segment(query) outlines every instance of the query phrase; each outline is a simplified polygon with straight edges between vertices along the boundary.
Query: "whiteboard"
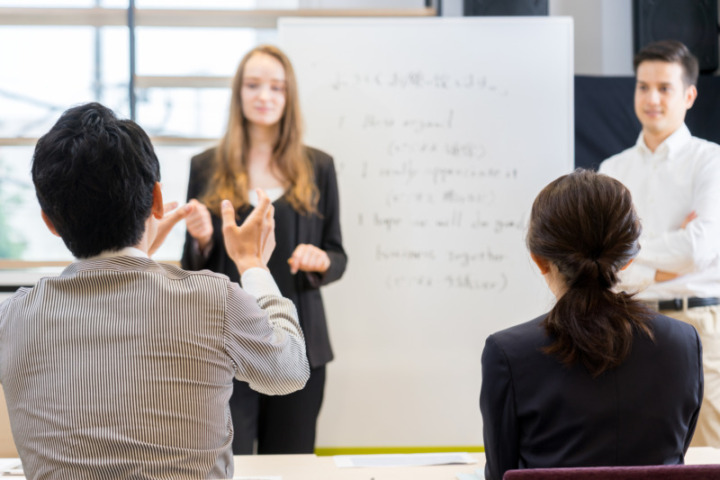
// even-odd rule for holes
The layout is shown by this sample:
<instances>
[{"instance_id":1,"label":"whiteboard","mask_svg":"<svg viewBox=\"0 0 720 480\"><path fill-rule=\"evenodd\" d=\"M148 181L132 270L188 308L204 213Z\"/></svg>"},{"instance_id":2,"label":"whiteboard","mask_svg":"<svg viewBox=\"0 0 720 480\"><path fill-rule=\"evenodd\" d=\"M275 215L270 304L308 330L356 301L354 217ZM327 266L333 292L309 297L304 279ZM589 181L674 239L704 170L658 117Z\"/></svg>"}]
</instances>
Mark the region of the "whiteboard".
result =
<instances>
[{"instance_id":1,"label":"whiteboard","mask_svg":"<svg viewBox=\"0 0 720 480\"><path fill-rule=\"evenodd\" d=\"M480 359L486 337L493 332L533 318L549 309L552 299L541 277L532 266L523 241L533 197L550 181L570 171L573 165L573 32L570 18L503 18L452 19L280 19L280 44L291 58L297 74L309 145L323 149L335 157L340 189L342 230L349 261L345 277L323 291L336 359L328 367L328 380L317 438L317 447L465 446L482 445L482 425L478 402L481 378Z\"/></svg>"}]
</instances>

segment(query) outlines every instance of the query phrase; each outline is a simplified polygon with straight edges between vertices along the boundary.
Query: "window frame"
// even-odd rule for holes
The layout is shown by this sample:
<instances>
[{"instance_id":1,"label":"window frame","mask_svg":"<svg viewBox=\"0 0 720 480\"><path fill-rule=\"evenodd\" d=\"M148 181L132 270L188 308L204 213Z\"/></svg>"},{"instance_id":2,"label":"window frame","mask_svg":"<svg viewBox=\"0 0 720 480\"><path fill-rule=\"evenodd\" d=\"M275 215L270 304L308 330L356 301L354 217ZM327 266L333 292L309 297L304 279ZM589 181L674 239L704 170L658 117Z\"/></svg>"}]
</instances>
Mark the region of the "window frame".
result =
<instances>
[{"instance_id":1,"label":"window frame","mask_svg":"<svg viewBox=\"0 0 720 480\"><path fill-rule=\"evenodd\" d=\"M0 26L87 26L94 27L125 26L130 29L130 73L129 84L131 119L135 119L136 92L141 89L156 88L230 88L232 76L152 76L135 74L134 36L136 27L197 27L202 28L223 27L261 29L276 29L279 17L429 17L439 15L439 9L431 5L439 2L426 0L424 8L364 9L357 8L345 9L311 8L289 9L246 9L240 10L218 9L152 9L136 8L133 0L129 0L128 8L102 7L82 8L0 7ZM28 284L26 279L41 275L29 272L34 270L57 269L68 265L72 261L30 261L15 259L0 259L0 292L6 292L11 288ZM151 140L155 146L206 146L215 142L218 138L177 136L152 136ZM34 146L39 137L0 137L0 147ZM25 272L31 276L19 274Z\"/></svg>"}]
</instances>

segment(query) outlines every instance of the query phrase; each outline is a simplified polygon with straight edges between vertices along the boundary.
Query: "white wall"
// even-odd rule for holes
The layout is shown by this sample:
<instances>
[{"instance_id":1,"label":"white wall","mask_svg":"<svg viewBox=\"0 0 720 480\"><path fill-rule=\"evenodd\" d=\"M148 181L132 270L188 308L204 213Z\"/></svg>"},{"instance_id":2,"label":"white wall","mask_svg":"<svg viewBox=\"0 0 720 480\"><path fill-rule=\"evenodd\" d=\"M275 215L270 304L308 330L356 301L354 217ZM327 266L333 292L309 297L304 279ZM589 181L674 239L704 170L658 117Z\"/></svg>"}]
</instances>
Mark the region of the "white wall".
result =
<instances>
[{"instance_id":1,"label":"white wall","mask_svg":"<svg viewBox=\"0 0 720 480\"><path fill-rule=\"evenodd\" d=\"M633 75L632 65L633 47L632 0L549 0L549 16L569 16L573 18L575 27L575 73L581 75L606 75L610 76ZM421 8L425 6L425 0L298 0L301 8ZM463 0L433 0L433 4L442 3L442 16L463 16ZM720 0L718 2L720 12Z\"/></svg>"},{"instance_id":2,"label":"white wall","mask_svg":"<svg viewBox=\"0 0 720 480\"><path fill-rule=\"evenodd\" d=\"M632 0L549 0L549 15L554 16L572 16L575 24L575 73L582 75L633 75L632 65L633 43ZM718 0L718 9L720 12L720 0ZM720 69L715 74L720 74Z\"/></svg>"},{"instance_id":3,"label":"white wall","mask_svg":"<svg viewBox=\"0 0 720 480\"><path fill-rule=\"evenodd\" d=\"M632 75L633 38L632 33L632 1L626 0L549 0L549 12L551 16L570 16L574 19L575 43L575 73L582 75Z\"/></svg>"},{"instance_id":4,"label":"white wall","mask_svg":"<svg viewBox=\"0 0 720 480\"><path fill-rule=\"evenodd\" d=\"M575 73L587 75L632 75L632 0L549 0L549 16L569 16L574 19L575 31ZM299 8L421 8L425 6L425 0L299 0ZM433 0L433 5L441 4L442 16L449 17L463 16L463 0Z\"/></svg>"}]
</instances>

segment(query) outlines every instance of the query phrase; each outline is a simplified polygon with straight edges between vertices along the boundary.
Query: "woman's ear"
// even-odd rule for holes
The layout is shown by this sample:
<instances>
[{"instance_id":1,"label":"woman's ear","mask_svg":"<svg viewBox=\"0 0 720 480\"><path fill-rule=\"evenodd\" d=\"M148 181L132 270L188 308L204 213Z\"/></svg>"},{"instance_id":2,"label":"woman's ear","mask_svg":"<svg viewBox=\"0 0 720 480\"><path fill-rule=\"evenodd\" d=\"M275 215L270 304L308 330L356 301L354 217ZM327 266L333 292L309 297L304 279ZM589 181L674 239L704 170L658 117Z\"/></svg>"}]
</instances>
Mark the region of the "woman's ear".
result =
<instances>
[{"instance_id":1,"label":"woman's ear","mask_svg":"<svg viewBox=\"0 0 720 480\"><path fill-rule=\"evenodd\" d=\"M41 216L45 224L51 233L59 237L60 237L59 233L57 231L54 226L54 225L47 215L46 215L44 211L41 210Z\"/></svg>"},{"instance_id":2,"label":"woman's ear","mask_svg":"<svg viewBox=\"0 0 720 480\"><path fill-rule=\"evenodd\" d=\"M540 270L541 274L546 275L550 270L550 262L542 257L538 256L533 253L530 253L532 259L537 266Z\"/></svg>"}]
</instances>

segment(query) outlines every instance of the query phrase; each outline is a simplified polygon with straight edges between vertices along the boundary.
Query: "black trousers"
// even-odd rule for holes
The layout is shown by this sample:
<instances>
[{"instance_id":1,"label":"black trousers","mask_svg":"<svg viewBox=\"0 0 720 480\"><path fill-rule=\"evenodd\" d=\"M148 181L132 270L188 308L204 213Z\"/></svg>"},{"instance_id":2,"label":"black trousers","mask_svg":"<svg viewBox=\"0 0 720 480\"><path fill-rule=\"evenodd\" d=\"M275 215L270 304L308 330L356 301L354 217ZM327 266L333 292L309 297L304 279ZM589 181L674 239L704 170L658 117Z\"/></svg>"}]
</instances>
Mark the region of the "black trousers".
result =
<instances>
[{"instance_id":1,"label":"black trousers","mask_svg":"<svg viewBox=\"0 0 720 480\"><path fill-rule=\"evenodd\" d=\"M324 366L315 368L311 368L310 378L302 390L283 396L267 396L251 390L246 382L234 381L234 390L230 400L230 406L234 430L233 445L233 454L252 454L255 439L257 439L257 454L301 454L314 452L317 419L323 400L326 370Z\"/></svg>"}]
</instances>

